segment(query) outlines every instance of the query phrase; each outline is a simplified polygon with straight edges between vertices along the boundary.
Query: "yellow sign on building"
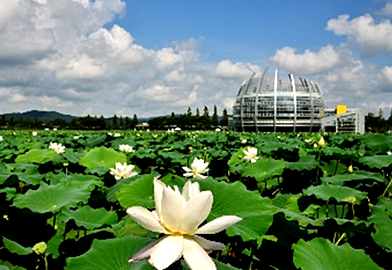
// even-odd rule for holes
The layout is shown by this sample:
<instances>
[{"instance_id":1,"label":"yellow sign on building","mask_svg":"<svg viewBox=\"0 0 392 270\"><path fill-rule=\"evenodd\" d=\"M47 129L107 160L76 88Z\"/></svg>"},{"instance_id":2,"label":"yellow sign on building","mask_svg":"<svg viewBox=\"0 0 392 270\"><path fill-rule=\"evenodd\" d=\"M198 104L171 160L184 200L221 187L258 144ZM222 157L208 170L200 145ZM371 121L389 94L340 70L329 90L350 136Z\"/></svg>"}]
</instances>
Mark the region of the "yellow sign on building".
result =
<instances>
[{"instance_id":1,"label":"yellow sign on building","mask_svg":"<svg viewBox=\"0 0 392 270\"><path fill-rule=\"evenodd\" d=\"M347 105L345 104L338 104L340 105L336 105L336 113L337 115L347 113Z\"/></svg>"}]
</instances>

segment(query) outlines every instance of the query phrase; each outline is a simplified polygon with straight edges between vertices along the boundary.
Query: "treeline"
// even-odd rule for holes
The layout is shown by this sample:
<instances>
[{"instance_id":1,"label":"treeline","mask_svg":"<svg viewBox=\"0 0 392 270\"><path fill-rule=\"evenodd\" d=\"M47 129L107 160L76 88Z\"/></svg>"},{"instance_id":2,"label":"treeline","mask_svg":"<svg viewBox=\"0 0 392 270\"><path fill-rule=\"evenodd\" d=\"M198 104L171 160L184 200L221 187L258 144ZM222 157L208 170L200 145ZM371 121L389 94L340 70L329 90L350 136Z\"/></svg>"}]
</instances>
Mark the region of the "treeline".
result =
<instances>
[{"instance_id":1,"label":"treeline","mask_svg":"<svg viewBox=\"0 0 392 270\"><path fill-rule=\"evenodd\" d=\"M198 107L194 114L189 106L186 113L182 114L175 114L173 111L170 116L162 116L146 119L139 120L135 113L132 118L115 115L109 118L93 116L88 115L83 117L74 117L69 121L57 118L52 120L41 121L39 117L32 118L26 115L20 116L10 116L0 115L0 129L40 129L49 128L83 130L101 130L114 129L119 130L140 129L161 130L176 128L180 128L183 130L210 130L219 127L228 128L228 111L224 109L221 116L218 116L217 106L214 104L212 116L211 117L207 106L205 106L202 115Z\"/></svg>"},{"instance_id":2,"label":"treeline","mask_svg":"<svg viewBox=\"0 0 392 270\"><path fill-rule=\"evenodd\" d=\"M380 133L390 133L392 130L392 109L388 118L385 118L382 109L379 109L379 112L377 116L372 113L368 113L368 114L365 118L365 131L367 132Z\"/></svg>"},{"instance_id":3,"label":"treeline","mask_svg":"<svg viewBox=\"0 0 392 270\"><path fill-rule=\"evenodd\" d=\"M171 116L162 116L153 118L148 121L149 129L160 130L175 128L180 128L183 130L207 130L214 129L218 127L228 129L228 113L226 109L223 110L221 118L218 116L217 107L218 106L214 105L213 112L212 116L210 118L208 107L206 106L204 107L203 114L200 114L199 108L196 109L195 116L192 112L190 106L185 114L176 115L173 111Z\"/></svg>"},{"instance_id":4,"label":"treeline","mask_svg":"<svg viewBox=\"0 0 392 270\"><path fill-rule=\"evenodd\" d=\"M84 117L74 117L71 121L67 121L62 119L55 119L45 122L41 121L37 118L32 119L29 117L21 117L17 118L11 117L8 118L4 115L0 116L0 128L5 129L40 129L47 128L51 129L55 128L64 129L92 130L119 129L134 129L139 123L138 116L134 114L133 118L127 117L117 117L115 114L112 118L107 118L88 115Z\"/></svg>"}]
</instances>

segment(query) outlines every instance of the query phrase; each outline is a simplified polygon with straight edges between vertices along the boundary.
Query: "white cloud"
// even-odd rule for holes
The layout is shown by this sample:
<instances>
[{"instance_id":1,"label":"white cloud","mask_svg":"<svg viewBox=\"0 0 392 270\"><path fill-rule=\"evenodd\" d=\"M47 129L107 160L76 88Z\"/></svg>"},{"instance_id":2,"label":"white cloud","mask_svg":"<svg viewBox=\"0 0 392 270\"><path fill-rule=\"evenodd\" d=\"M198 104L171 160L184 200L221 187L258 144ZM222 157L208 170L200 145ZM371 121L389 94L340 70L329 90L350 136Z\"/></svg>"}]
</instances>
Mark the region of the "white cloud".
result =
<instances>
[{"instance_id":1,"label":"white cloud","mask_svg":"<svg viewBox=\"0 0 392 270\"><path fill-rule=\"evenodd\" d=\"M215 75L218 77L225 78L247 78L254 72L260 72L260 68L259 66L248 63L233 63L229 60L221 60L216 67L215 71Z\"/></svg>"},{"instance_id":2,"label":"white cloud","mask_svg":"<svg viewBox=\"0 0 392 270\"><path fill-rule=\"evenodd\" d=\"M382 69L382 73L389 82L390 82L392 88L392 67L388 66L386 66Z\"/></svg>"},{"instance_id":3,"label":"white cloud","mask_svg":"<svg viewBox=\"0 0 392 270\"><path fill-rule=\"evenodd\" d=\"M392 2L387 2L385 6L381 9L379 13L385 15L392 15Z\"/></svg>"},{"instance_id":4,"label":"white cloud","mask_svg":"<svg viewBox=\"0 0 392 270\"><path fill-rule=\"evenodd\" d=\"M366 14L350 20L349 19L349 15L341 15L336 19L329 20L327 24L326 30L331 31L339 36L346 36L357 45L362 54L369 56L373 56L383 51L392 53L392 30L392 23L388 20L377 23L371 15Z\"/></svg>"},{"instance_id":5,"label":"white cloud","mask_svg":"<svg viewBox=\"0 0 392 270\"><path fill-rule=\"evenodd\" d=\"M302 74L312 75L321 73L326 72L334 68L335 68L341 64L340 54L335 49L332 45L327 45L319 50L318 52L314 52L307 50L301 54L297 54L295 48L287 47L282 48L276 51L274 55L270 59L273 63L295 74L297 73Z\"/></svg>"},{"instance_id":6,"label":"white cloud","mask_svg":"<svg viewBox=\"0 0 392 270\"><path fill-rule=\"evenodd\" d=\"M76 58L70 60L66 66L64 70L59 70L57 74L58 78L63 79L89 79L100 78L105 75L105 67L103 63L100 63L86 55L81 55Z\"/></svg>"},{"instance_id":7,"label":"white cloud","mask_svg":"<svg viewBox=\"0 0 392 270\"><path fill-rule=\"evenodd\" d=\"M9 98L10 102L14 103L18 103L23 102L28 100L29 99L25 96L21 94L17 93L13 95L12 95L10 99Z\"/></svg>"}]
</instances>

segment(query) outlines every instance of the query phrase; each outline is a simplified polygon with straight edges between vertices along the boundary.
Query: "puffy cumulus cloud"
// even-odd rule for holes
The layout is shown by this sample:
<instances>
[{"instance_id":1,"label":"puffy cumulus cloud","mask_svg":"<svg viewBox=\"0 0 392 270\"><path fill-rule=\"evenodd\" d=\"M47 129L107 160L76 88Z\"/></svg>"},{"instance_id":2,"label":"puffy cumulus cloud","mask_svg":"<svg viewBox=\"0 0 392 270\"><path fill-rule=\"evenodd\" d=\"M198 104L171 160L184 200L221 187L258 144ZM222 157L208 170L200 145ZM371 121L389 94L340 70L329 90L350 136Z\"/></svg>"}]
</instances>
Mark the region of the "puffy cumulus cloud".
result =
<instances>
[{"instance_id":1,"label":"puffy cumulus cloud","mask_svg":"<svg viewBox=\"0 0 392 270\"><path fill-rule=\"evenodd\" d=\"M386 16L392 15L392 2L387 2L385 6L381 9L379 13L383 15L388 15Z\"/></svg>"},{"instance_id":2,"label":"puffy cumulus cloud","mask_svg":"<svg viewBox=\"0 0 392 270\"><path fill-rule=\"evenodd\" d=\"M326 72L341 65L341 56L339 52L331 45L327 45L319 50L318 52L314 52L307 50L301 54L297 54L295 48L287 47L282 48L276 51L274 55L270 59L273 63L295 74L297 73L301 74L312 75Z\"/></svg>"},{"instance_id":3,"label":"puffy cumulus cloud","mask_svg":"<svg viewBox=\"0 0 392 270\"><path fill-rule=\"evenodd\" d=\"M86 55L81 55L76 58L70 60L66 66L64 70L60 70L56 75L61 79L88 79L99 78L105 75L105 68L103 63L100 63Z\"/></svg>"},{"instance_id":4,"label":"puffy cumulus cloud","mask_svg":"<svg viewBox=\"0 0 392 270\"><path fill-rule=\"evenodd\" d=\"M342 36L347 36L350 40L350 41L355 43L362 54L368 56L373 56L384 51L392 54L392 38L387 38L392 36L392 23L388 20L377 23L371 15L366 14L350 20L349 19L349 15L341 15L336 19L329 20L327 24L326 30L331 31L337 35Z\"/></svg>"},{"instance_id":5,"label":"puffy cumulus cloud","mask_svg":"<svg viewBox=\"0 0 392 270\"><path fill-rule=\"evenodd\" d=\"M218 64L215 69L215 74L217 77L226 78L247 78L254 72L260 72L260 68L259 66L248 63L243 63L241 62L237 63L233 63L229 60L223 60L218 63Z\"/></svg>"},{"instance_id":6,"label":"puffy cumulus cloud","mask_svg":"<svg viewBox=\"0 0 392 270\"><path fill-rule=\"evenodd\" d=\"M391 84L392 87L392 67L386 66L382 69L382 73L385 77Z\"/></svg>"},{"instance_id":7,"label":"puffy cumulus cloud","mask_svg":"<svg viewBox=\"0 0 392 270\"><path fill-rule=\"evenodd\" d=\"M215 104L221 112L224 108L231 110L232 101L242 80L250 76L253 71L260 71L260 66L244 63L236 63L226 60L216 64L200 62L198 48L203 40L193 38L183 41L175 41L172 45L153 50L137 44L131 34L120 25L112 24L113 19L125 12L125 0L1 0L0 7L0 36L0 64L2 71L0 75L0 113L33 109L59 110L65 113L76 115L90 114L107 116L124 114L131 116L135 113L140 117L163 115L173 112L184 113L188 107L203 109L205 105L212 109Z\"/></svg>"}]
</instances>

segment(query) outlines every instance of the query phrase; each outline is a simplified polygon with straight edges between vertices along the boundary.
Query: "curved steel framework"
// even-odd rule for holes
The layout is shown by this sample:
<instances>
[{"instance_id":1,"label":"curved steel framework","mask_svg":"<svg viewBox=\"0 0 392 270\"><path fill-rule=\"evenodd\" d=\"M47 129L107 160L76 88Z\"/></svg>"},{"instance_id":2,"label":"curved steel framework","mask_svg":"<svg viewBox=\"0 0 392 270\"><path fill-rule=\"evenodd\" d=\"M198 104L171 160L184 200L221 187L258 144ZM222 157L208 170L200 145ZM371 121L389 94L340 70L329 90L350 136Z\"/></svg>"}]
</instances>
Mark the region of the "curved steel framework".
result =
<instances>
[{"instance_id":1,"label":"curved steel framework","mask_svg":"<svg viewBox=\"0 0 392 270\"><path fill-rule=\"evenodd\" d=\"M306 79L300 78L296 81L293 74L289 74L289 81L283 81L279 78L277 69L273 78L266 78L267 67L262 73L260 77L256 77L254 73L240 86L233 109L233 124L235 130L244 131L284 131L288 132L311 131L319 131L321 127L321 118L323 114L324 106L324 101L322 92L318 85Z\"/></svg>"}]
</instances>

